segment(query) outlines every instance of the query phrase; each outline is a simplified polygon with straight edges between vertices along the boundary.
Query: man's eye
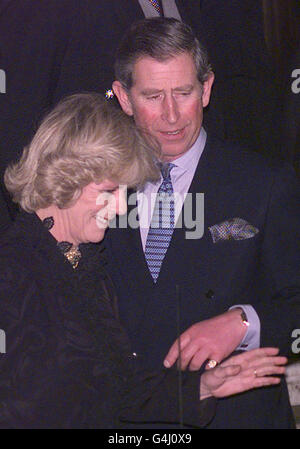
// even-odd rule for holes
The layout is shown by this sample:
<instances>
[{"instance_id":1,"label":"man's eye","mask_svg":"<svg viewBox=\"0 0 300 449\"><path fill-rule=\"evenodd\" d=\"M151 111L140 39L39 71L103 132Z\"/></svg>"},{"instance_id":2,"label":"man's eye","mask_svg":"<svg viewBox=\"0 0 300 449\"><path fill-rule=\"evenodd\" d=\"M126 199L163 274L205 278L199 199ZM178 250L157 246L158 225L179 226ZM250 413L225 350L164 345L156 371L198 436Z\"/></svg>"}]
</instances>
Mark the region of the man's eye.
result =
<instances>
[{"instance_id":1,"label":"man's eye","mask_svg":"<svg viewBox=\"0 0 300 449\"><path fill-rule=\"evenodd\" d=\"M150 100L156 100L160 98L160 95L158 94L156 95L148 96L147 99Z\"/></svg>"}]
</instances>

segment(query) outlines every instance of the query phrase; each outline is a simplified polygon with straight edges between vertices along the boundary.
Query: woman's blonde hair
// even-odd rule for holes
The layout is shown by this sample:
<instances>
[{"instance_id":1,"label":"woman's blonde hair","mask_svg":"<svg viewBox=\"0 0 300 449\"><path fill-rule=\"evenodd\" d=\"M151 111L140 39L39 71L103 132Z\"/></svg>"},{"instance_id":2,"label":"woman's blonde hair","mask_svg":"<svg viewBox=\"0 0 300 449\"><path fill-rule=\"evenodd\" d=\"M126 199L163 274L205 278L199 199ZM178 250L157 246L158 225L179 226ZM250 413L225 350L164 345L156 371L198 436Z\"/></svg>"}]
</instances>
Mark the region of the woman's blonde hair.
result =
<instances>
[{"instance_id":1,"label":"woman's blonde hair","mask_svg":"<svg viewBox=\"0 0 300 449\"><path fill-rule=\"evenodd\" d=\"M147 181L158 179L158 171L155 161L154 153L145 142L137 130L131 118L127 117L124 113L95 93L84 93L70 96L61 101L44 119L29 146L25 148L20 161L7 168L4 177L5 184L13 199L17 203L27 212L33 212L37 210L54 204L60 208L66 208L80 196L82 188L92 182L100 183L107 178L121 184L125 184L131 187L143 185Z\"/></svg>"}]
</instances>

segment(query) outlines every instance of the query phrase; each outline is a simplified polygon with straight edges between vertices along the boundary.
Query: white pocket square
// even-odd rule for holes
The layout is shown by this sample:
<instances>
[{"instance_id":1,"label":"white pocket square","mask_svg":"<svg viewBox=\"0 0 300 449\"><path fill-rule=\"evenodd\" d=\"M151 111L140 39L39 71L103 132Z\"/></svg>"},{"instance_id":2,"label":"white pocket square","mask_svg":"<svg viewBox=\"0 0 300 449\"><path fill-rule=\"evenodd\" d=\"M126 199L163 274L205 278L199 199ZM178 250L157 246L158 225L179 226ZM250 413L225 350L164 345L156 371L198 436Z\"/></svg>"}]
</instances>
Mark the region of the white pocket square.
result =
<instances>
[{"instance_id":1,"label":"white pocket square","mask_svg":"<svg viewBox=\"0 0 300 449\"><path fill-rule=\"evenodd\" d=\"M212 226L209 229L214 243L221 241L233 239L234 240L242 240L251 238L255 236L259 231L258 229L249 223L245 220L237 217L238 218L233 218Z\"/></svg>"}]
</instances>

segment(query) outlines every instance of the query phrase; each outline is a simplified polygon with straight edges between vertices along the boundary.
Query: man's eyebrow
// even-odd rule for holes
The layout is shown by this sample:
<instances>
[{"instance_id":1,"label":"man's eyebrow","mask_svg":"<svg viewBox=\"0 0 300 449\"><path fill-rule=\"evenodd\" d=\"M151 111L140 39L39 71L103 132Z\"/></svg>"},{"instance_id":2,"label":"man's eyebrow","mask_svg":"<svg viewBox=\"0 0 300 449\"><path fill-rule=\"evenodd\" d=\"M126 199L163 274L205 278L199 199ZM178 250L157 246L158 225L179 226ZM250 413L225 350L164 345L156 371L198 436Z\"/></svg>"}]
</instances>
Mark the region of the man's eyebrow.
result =
<instances>
[{"instance_id":1,"label":"man's eyebrow","mask_svg":"<svg viewBox=\"0 0 300 449\"><path fill-rule=\"evenodd\" d=\"M163 92L163 89L149 88L147 88L141 91L142 95L146 96L156 94Z\"/></svg>"},{"instance_id":2,"label":"man's eyebrow","mask_svg":"<svg viewBox=\"0 0 300 449\"><path fill-rule=\"evenodd\" d=\"M194 85L190 84L186 84L188 85L179 86L173 89L175 91L190 91L194 89Z\"/></svg>"},{"instance_id":3,"label":"man's eyebrow","mask_svg":"<svg viewBox=\"0 0 300 449\"><path fill-rule=\"evenodd\" d=\"M146 96L151 95L158 94L162 92L163 92L164 89L148 88L145 89L141 91L142 95ZM172 89L172 91L191 91L194 89L194 85L190 84L186 84L188 85L179 86Z\"/></svg>"}]
</instances>

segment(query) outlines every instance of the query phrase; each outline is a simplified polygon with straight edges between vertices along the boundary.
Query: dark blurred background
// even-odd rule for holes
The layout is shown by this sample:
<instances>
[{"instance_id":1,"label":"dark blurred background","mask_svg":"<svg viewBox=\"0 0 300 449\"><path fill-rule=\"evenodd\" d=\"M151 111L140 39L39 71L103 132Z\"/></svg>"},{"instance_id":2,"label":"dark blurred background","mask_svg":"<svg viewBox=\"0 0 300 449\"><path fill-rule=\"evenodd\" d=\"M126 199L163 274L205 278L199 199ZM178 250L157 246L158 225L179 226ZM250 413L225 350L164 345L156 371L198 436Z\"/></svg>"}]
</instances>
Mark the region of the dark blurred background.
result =
<instances>
[{"instance_id":1,"label":"dark blurred background","mask_svg":"<svg viewBox=\"0 0 300 449\"><path fill-rule=\"evenodd\" d=\"M291 75L293 70L300 69L300 0L262 0L265 38L266 44L275 66L276 70L276 75L282 94L283 111L282 124L283 139L282 150L288 152L288 160L293 163L300 176L300 93L296 94L292 92L291 86L294 79ZM298 84L300 88L300 81Z\"/></svg>"}]
</instances>

